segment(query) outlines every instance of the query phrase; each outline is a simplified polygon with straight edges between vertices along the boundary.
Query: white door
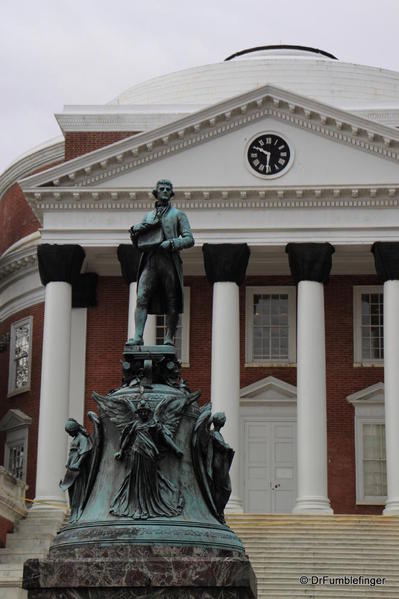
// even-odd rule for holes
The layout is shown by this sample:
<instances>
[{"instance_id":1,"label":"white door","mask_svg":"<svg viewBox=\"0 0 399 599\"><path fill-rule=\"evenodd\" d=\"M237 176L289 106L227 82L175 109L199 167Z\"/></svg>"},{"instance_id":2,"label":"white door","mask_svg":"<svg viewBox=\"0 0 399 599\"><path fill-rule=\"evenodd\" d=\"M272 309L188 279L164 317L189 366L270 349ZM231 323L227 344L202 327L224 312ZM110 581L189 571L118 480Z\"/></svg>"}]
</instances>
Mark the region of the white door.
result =
<instances>
[{"instance_id":1,"label":"white door","mask_svg":"<svg viewBox=\"0 0 399 599\"><path fill-rule=\"evenodd\" d=\"M294 507L296 496L296 422L282 421L251 420L245 422L243 469L245 512L250 513L290 513Z\"/></svg>"}]
</instances>

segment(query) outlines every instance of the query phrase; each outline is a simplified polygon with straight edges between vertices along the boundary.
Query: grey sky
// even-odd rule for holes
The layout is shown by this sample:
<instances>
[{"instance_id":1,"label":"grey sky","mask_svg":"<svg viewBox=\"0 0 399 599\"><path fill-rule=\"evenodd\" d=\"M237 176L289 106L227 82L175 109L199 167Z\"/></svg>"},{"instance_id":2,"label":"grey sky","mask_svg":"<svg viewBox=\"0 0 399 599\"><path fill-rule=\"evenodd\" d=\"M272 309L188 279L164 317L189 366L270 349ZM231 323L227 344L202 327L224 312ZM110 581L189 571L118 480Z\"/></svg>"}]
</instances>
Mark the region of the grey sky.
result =
<instances>
[{"instance_id":1,"label":"grey sky","mask_svg":"<svg viewBox=\"0 0 399 599\"><path fill-rule=\"evenodd\" d=\"M194 2L179 0L35 0L2 0L0 15L0 64L2 85L0 119L1 134L0 153L0 173L23 152L61 133L52 114L62 110L64 104L103 104L134 84L158 75L198 65L220 61L233 52L253 46L280 43L306 45L321 48L334 54L343 61L367 64L399 71L399 0L202 0Z\"/></svg>"}]
</instances>

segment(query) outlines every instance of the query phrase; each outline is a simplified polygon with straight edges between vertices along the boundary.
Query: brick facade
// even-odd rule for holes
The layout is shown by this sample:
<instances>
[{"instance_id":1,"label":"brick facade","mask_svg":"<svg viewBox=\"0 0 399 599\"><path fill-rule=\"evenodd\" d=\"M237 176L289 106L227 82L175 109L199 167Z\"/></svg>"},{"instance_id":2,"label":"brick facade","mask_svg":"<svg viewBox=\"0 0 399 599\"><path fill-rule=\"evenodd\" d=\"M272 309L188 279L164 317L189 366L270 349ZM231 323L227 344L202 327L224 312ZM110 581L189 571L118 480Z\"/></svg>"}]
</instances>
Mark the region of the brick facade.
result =
<instances>
[{"instance_id":1,"label":"brick facade","mask_svg":"<svg viewBox=\"0 0 399 599\"><path fill-rule=\"evenodd\" d=\"M2 234L0 237L0 255L9 247L17 241L39 229L40 224L30 207L26 201L22 192L18 184L13 184L5 193L2 197L0 204L0 218Z\"/></svg>"},{"instance_id":2,"label":"brick facade","mask_svg":"<svg viewBox=\"0 0 399 599\"><path fill-rule=\"evenodd\" d=\"M12 532L13 530L13 523L6 519L7 518L0 517L0 547L5 547L7 534Z\"/></svg>"},{"instance_id":3,"label":"brick facade","mask_svg":"<svg viewBox=\"0 0 399 599\"><path fill-rule=\"evenodd\" d=\"M137 132L127 132L67 132L65 135L65 160L69 160L78 156L82 155L131 136L137 134Z\"/></svg>"}]
</instances>

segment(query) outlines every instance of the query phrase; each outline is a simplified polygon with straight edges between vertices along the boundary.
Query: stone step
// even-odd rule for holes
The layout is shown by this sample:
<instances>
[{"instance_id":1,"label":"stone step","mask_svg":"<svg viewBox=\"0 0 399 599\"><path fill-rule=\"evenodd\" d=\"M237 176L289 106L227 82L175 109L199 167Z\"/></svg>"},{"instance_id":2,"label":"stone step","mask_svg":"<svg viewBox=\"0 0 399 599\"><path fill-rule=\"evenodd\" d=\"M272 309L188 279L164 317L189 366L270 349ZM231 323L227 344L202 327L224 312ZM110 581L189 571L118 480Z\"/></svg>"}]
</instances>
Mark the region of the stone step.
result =
<instances>
[{"instance_id":1,"label":"stone step","mask_svg":"<svg viewBox=\"0 0 399 599\"><path fill-rule=\"evenodd\" d=\"M15 549L11 550L4 548L0 548L0 564L13 564L22 563L28 559L39 558L43 558L48 554L47 550L39 551L31 551L23 549Z\"/></svg>"},{"instance_id":2,"label":"stone step","mask_svg":"<svg viewBox=\"0 0 399 599\"><path fill-rule=\"evenodd\" d=\"M10 588L1 588L0 591L0 599L27 599L28 595L27 591L21 588L12 587Z\"/></svg>"},{"instance_id":3,"label":"stone step","mask_svg":"<svg viewBox=\"0 0 399 599\"><path fill-rule=\"evenodd\" d=\"M50 534L55 536L59 529L60 528L51 523L47 524L36 524L29 522L24 522L17 526L16 533L17 534L21 533L25 535L28 534L32 536L36 536L36 534Z\"/></svg>"},{"instance_id":4,"label":"stone step","mask_svg":"<svg viewBox=\"0 0 399 599\"><path fill-rule=\"evenodd\" d=\"M6 549L12 551L19 548L23 546L24 550L29 551L48 551L50 545L53 538L53 535L46 535L39 538L13 538L7 539Z\"/></svg>"}]
</instances>

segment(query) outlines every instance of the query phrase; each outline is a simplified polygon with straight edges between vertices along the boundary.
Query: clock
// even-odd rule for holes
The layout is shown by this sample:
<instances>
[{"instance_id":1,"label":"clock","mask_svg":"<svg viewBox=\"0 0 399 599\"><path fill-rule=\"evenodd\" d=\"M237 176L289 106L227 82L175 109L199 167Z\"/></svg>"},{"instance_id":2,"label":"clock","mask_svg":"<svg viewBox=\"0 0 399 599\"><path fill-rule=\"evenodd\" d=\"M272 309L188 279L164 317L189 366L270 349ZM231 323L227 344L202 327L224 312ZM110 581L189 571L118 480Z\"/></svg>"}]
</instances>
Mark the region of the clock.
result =
<instances>
[{"instance_id":1,"label":"clock","mask_svg":"<svg viewBox=\"0 0 399 599\"><path fill-rule=\"evenodd\" d=\"M274 133L267 132L256 136L249 144L247 150L247 160L250 167L258 175L268 178L278 176L283 173L292 162L292 153L286 140L280 136Z\"/></svg>"}]
</instances>

